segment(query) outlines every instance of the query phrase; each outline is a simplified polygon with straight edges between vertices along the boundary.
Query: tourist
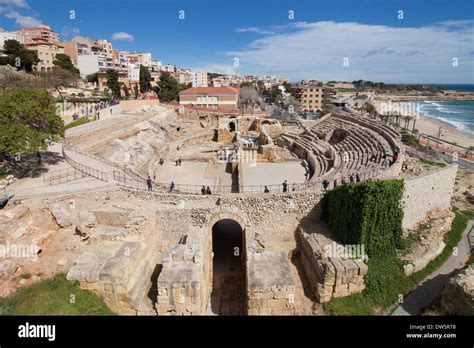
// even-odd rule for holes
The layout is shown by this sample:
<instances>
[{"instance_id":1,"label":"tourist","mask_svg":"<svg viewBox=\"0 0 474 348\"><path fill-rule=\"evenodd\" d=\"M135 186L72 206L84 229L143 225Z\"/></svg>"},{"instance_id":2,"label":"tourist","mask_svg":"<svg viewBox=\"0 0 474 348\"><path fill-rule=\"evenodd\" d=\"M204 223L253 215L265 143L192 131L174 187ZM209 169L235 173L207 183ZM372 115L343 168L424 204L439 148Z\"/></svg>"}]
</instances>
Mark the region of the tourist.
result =
<instances>
[{"instance_id":1,"label":"tourist","mask_svg":"<svg viewBox=\"0 0 474 348\"><path fill-rule=\"evenodd\" d=\"M178 159L178 166L181 166L182 162L182 161L179 157Z\"/></svg>"},{"instance_id":2,"label":"tourist","mask_svg":"<svg viewBox=\"0 0 474 348\"><path fill-rule=\"evenodd\" d=\"M349 178L351 185L354 181L354 173L352 173Z\"/></svg>"},{"instance_id":3,"label":"tourist","mask_svg":"<svg viewBox=\"0 0 474 348\"><path fill-rule=\"evenodd\" d=\"M399 152L395 151L392 157L392 164L394 164L398 159L398 153Z\"/></svg>"},{"instance_id":4,"label":"tourist","mask_svg":"<svg viewBox=\"0 0 474 348\"><path fill-rule=\"evenodd\" d=\"M210 187L208 186L206 190L206 194L210 195L211 194L212 194Z\"/></svg>"},{"instance_id":5,"label":"tourist","mask_svg":"<svg viewBox=\"0 0 474 348\"><path fill-rule=\"evenodd\" d=\"M161 167L164 163L164 162L163 158L160 158L159 163Z\"/></svg>"},{"instance_id":6,"label":"tourist","mask_svg":"<svg viewBox=\"0 0 474 348\"><path fill-rule=\"evenodd\" d=\"M341 185L345 185L346 183L345 179L343 177L341 180Z\"/></svg>"},{"instance_id":7,"label":"tourist","mask_svg":"<svg viewBox=\"0 0 474 348\"><path fill-rule=\"evenodd\" d=\"M323 187L326 191L328 188L330 183L329 182L327 179L325 179L322 184L323 184Z\"/></svg>"},{"instance_id":8,"label":"tourist","mask_svg":"<svg viewBox=\"0 0 474 348\"><path fill-rule=\"evenodd\" d=\"M172 192L175 186L174 182L172 181L170 185L170 192Z\"/></svg>"},{"instance_id":9,"label":"tourist","mask_svg":"<svg viewBox=\"0 0 474 348\"><path fill-rule=\"evenodd\" d=\"M356 182L360 182L361 181L360 174L360 169L357 169L356 174Z\"/></svg>"},{"instance_id":10,"label":"tourist","mask_svg":"<svg viewBox=\"0 0 474 348\"><path fill-rule=\"evenodd\" d=\"M264 189L264 193L269 193L270 192L267 186L265 186Z\"/></svg>"},{"instance_id":11,"label":"tourist","mask_svg":"<svg viewBox=\"0 0 474 348\"><path fill-rule=\"evenodd\" d=\"M150 176L149 175L146 181L148 190L148 191L152 191L152 181Z\"/></svg>"},{"instance_id":12,"label":"tourist","mask_svg":"<svg viewBox=\"0 0 474 348\"><path fill-rule=\"evenodd\" d=\"M337 186L337 179L334 179L333 184L333 188L336 188Z\"/></svg>"},{"instance_id":13,"label":"tourist","mask_svg":"<svg viewBox=\"0 0 474 348\"><path fill-rule=\"evenodd\" d=\"M206 194L206 190L205 186L202 186L201 190L201 194L204 195Z\"/></svg>"},{"instance_id":14,"label":"tourist","mask_svg":"<svg viewBox=\"0 0 474 348\"><path fill-rule=\"evenodd\" d=\"M37 159L38 166L39 165L41 165L42 161L41 153L39 151L36 153Z\"/></svg>"},{"instance_id":15,"label":"tourist","mask_svg":"<svg viewBox=\"0 0 474 348\"><path fill-rule=\"evenodd\" d=\"M282 184L283 188L283 192L285 193L287 192L287 188L288 184L287 185L287 180L285 180Z\"/></svg>"},{"instance_id":16,"label":"tourist","mask_svg":"<svg viewBox=\"0 0 474 348\"><path fill-rule=\"evenodd\" d=\"M292 191L295 192L297 187L296 188L296 184L294 182L292 185Z\"/></svg>"},{"instance_id":17,"label":"tourist","mask_svg":"<svg viewBox=\"0 0 474 348\"><path fill-rule=\"evenodd\" d=\"M307 168L305 174L305 181L308 181L311 173L310 172L309 168Z\"/></svg>"},{"instance_id":18,"label":"tourist","mask_svg":"<svg viewBox=\"0 0 474 348\"><path fill-rule=\"evenodd\" d=\"M177 150L178 152L180 150L180 146L178 144L176 148Z\"/></svg>"}]
</instances>

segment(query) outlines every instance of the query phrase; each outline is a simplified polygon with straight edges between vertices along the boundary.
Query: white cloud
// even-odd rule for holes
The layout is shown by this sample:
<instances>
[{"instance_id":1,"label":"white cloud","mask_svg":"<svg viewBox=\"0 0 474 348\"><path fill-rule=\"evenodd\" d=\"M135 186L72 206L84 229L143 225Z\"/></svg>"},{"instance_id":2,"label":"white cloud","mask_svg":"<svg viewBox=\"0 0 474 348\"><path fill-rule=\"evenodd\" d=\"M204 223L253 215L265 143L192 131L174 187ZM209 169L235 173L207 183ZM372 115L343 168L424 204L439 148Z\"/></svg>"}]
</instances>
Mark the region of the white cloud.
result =
<instances>
[{"instance_id":1,"label":"white cloud","mask_svg":"<svg viewBox=\"0 0 474 348\"><path fill-rule=\"evenodd\" d=\"M134 41L134 37L130 34L125 32L117 32L112 35L112 39L118 41Z\"/></svg>"},{"instance_id":2,"label":"white cloud","mask_svg":"<svg viewBox=\"0 0 474 348\"><path fill-rule=\"evenodd\" d=\"M199 71L212 73L229 74L236 74L237 72L236 67L232 64L207 64L209 65L205 65L196 67L195 66L191 67L193 71Z\"/></svg>"},{"instance_id":3,"label":"white cloud","mask_svg":"<svg viewBox=\"0 0 474 348\"><path fill-rule=\"evenodd\" d=\"M64 26L61 31L61 34L63 37L76 36L80 34L80 29L76 27L74 27Z\"/></svg>"},{"instance_id":4,"label":"white cloud","mask_svg":"<svg viewBox=\"0 0 474 348\"><path fill-rule=\"evenodd\" d=\"M25 9L30 7L29 6L25 0L0 0L0 6L13 7L21 8Z\"/></svg>"},{"instance_id":5,"label":"white cloud","mask_svg":"<svg viewBox=\"0 0 474 348\"><path fill-rule=\"evenodd\" d=\"M287 76L292 80L315 78L325 80L337 79L344 80L366 79L376 81L426 83L474 83L474 20L454 21L450 20L423 27L395 27L347 22L338 22L328 21L311 23L301 22L287 26L285 31L255 40L242 50L226 52L227 57L238 57L240 61L240 69L245 72L259 74L268 73ZM452 66L453 58L457 58L460 63L457 67ZM349 64L346 68L343 64L345 57Z\"/></svg>"},{"instance_id":6,"label":"white cloud","mask_svg":"<svg viewBox=\"0 0 474 348\"><path fill-rule=\"evenodd\" d=\"M265 30L258 27L248 27L246 28L237 28L236 27L235 32L247 32L256 33L264 35L270 35L274 34L274 32L269 30Z\"/></svg>"},{"instance_id":7,"label":"white cloud","mask_svg":"<svg viewBox=\"0 0 474 348\"><path fill-rule=\"evenodd\" d=\"M25 27L34 26L41 24L41 20L37 19L37 14L33 12L28 4L25 0L0 0L0 14L2 14L7 18L14 20L16 25L21 27ZM26 15L25 11L31 13ZM23 12L21 13L17 11Z\"/></svg>"},{"instance_id":8,"label":"white cloud","mask_svg":"<svg viewBox=\"0 0 474 348\"><path fill-rule=\"evenodd\" d=\"M42 23L41 20L38 19L32 16L23 15L15 11L11 11L7 13L6 12L5 16L10 19L14 19L16 24L19 26L24 27L31 27L36 26Z\"/></svg>"}]
</instances>

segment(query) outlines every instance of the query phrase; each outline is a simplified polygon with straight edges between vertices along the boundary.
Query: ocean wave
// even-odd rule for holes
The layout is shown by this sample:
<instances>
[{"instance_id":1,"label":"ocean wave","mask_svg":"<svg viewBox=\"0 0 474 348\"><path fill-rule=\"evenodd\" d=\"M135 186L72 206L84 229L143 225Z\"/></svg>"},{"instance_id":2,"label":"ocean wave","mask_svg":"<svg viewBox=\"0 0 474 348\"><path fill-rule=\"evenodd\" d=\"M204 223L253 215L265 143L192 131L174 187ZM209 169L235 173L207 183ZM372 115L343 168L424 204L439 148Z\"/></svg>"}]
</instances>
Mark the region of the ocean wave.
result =
<instances>
[{"instance_id":1,"label":"ocean wave","mask_svg":"<svg viewBox=\"0 0 474 348\"><path fill-rule=\"evenodd\" d=\"M462 112L453 111L449 109L441 107L437 107L436 110L443 113L454 114L459 114Z\"/></svg>"},{"instance_id":2,"label":"ocean wave","mask_svg":"<svg viewBox=\"0 0 474 348\"><path fill-rule=\"evenodd\" d=\"M431 114L429 112L425 111L424 113L423 111L423 116L441 121L450 125L454 127L458 130L464 133L467 133L471 135L474 135L474 129L470 128L469 125L464 124L464 123L447 118L446 118Z\"/></svg>"},{"instance_id":3,"label":"ocean wave","mask_svg":"<svg viewBox=\"0 0 474 348\"><path fill-rule=\"evenodd\" d=\"M437 107L440 107L443 106L433 101L425 101L423 102Z\"/></svg>"}]
</instances>

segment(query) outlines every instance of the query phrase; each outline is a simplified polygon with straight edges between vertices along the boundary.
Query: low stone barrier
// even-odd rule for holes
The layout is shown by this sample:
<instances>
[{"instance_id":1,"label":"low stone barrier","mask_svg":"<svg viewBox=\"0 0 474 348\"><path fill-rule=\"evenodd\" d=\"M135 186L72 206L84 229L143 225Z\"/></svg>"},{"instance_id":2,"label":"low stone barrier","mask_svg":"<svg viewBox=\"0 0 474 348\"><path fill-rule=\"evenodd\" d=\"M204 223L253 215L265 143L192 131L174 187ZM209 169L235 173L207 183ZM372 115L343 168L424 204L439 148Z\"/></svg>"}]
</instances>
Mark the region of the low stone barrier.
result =
<instances>
[{"instance_id":1,"label":"low stone barrier","mask_svg":"<svg viewBox=\"0 0 474 348\"><path fill-rule=\"evenodd\" d=\"M343 246L328 238L320 234L309 234L299 227L297 236L300 244L301 257L304 270L317 299L321 303L328 302L334 297L343 297L355 293L361 293L365 288L365 276L369 268L360 259L339 257L336 250L342 250Z\"/></svg>"}]
</instances>

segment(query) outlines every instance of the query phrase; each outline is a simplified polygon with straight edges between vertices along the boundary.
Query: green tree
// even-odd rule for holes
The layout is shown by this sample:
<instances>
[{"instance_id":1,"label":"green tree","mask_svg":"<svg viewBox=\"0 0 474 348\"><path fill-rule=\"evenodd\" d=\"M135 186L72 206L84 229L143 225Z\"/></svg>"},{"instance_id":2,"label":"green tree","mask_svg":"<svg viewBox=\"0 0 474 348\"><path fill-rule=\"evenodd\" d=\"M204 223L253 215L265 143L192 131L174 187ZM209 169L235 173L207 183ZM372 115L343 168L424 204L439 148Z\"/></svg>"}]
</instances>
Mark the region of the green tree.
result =
<instances>
[{"instance_id":1,"label":"green tree","mask_svg":"<svg viewBox=\"0 0 474 348\"><path fill-rule=\"evenodd\" d=\"M28 153L32 153L41 149L46 149L46 140L50 137L55 138L64 134L64 124L62 119L56 113L56 109L55 100L48 94L47 90L43 89L26 88L8 90L0 93L0 151Z\"/></svg>"},{"instance_id":2,"label":"green tree","mask_svg":"<svg viewBox=\"0 0 474 348\"><path fill-rule=\"evenodd\" d=\"M59 53L61 54L56 54L55 59L54 57L53 63L55 66L67 71L69 71L74 75L79 76L79 69L76 68L73 64L69 56L65 54Z\"/></svg>"},{"instance_id":3,"label":"green tree","mask_svg":"<svg viewBox=\"0 0 474 348\"><path fill-rule=\"evenodd\" d=\"M90 83L98 83L98 74L96 73L91 74L86 76L86 81Z\"/></svg>"},{"instance_id":4,"label":"green tree","mask_svg":"<svg viewBox=\"0 0 474 348\"><path fill-rule=\"evenodd\" d=\"M124 84L123 82L122 87L124 91L125 99L129 99L130 94L129 91L129 90L125 83Z\"/></svg>"},{"instance_id":5,"label":"green tree","mask_svg":"<svg viewBox=\"0 0 474 348\"><path fill-rule=\"evenodd\" d=\"M118 72L115 70L109 69L106 71L107 75L107 86L110 90L112 94L113 98L120 99L120 85L119 81Z\"/></svg>"},{"instance_id":6,"label":"green tree","mask_svg":"<svg viewBox=\"0 0 474 348\"><path fill-rule=\"evenodd\" d=\"M150 84L151 75L147 67L140 65L139 77L140 91L141 93L145 93L149 91L151 88L151 82Z\"/></svg>"},{"instance_id":7,"label":"green tree","mask_svg":"<svg viewBox=\"0 0 474 348\"><path fill-rule=\"evenodd\" d=\"M293 96L293 89L291 84L285 81L281 84L285 87L286 92L292 94Z\"/></svg>"},{"instance_id":8,"label":"green tree","mask_svg":"<svg viewBox=\"0 0 474 348\"><path fill-rule=\"evenodd\" d=\"M158 83L157 93L159 98L163 100L168 101L177 100L179 91L180 91L180 87L176 79L168 72L163 71L160 76L160 80Z\"/></svg>"},{"instance_id":9,"label":"green tree","mask_svg":"<svg viewBox=\"0 0 474 348\"><path fill-rule=\"evenodd\" d=\"M31 50L26 49L22 44L15 40L6 40L4 43L3 53L5 56L1 61L0 59L0 64L8 64L17 68L17 70L24 70L27 72L32 72L33 66L39 62L39 60L36 52Z\"/></svg>"}]
</instances>

